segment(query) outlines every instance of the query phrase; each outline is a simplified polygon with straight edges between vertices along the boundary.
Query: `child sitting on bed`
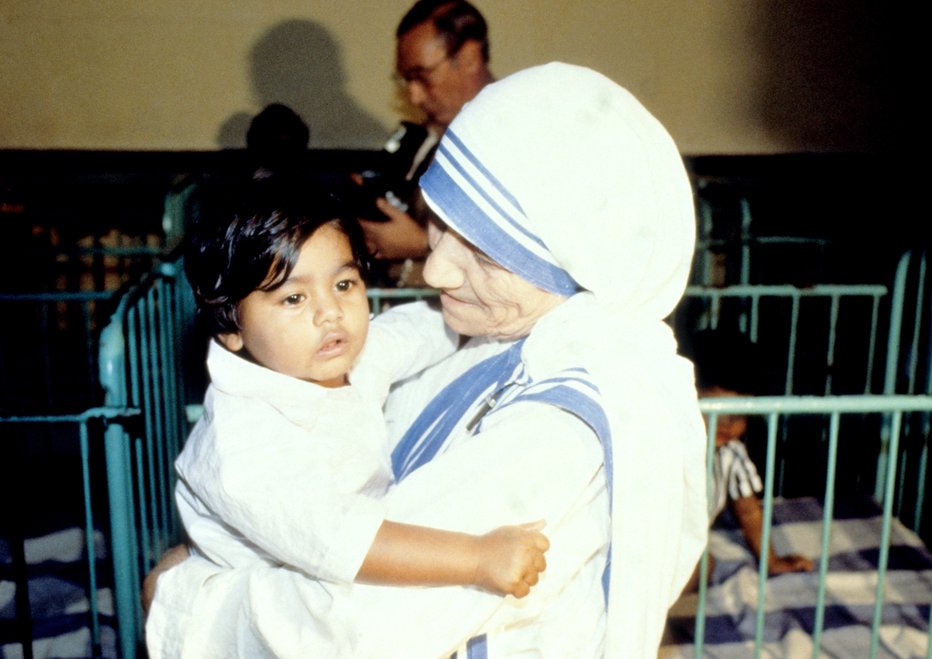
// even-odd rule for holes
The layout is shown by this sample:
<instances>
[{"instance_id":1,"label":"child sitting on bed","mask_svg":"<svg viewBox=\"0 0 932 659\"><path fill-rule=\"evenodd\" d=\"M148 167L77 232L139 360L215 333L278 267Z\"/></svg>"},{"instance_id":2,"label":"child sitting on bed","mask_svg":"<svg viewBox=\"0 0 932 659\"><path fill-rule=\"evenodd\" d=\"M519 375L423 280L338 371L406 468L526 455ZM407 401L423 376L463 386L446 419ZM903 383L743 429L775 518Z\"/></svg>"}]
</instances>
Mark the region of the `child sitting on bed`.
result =
<instances>
[{"instance_id":1,"label":"child sitting on bed","mask_svg":"<svg viewBox=\"0 0 932 659\"><path fill-rule=\"evenodd\" d=\"M422 303L397 307L370 323L364 283L366 253L361 231L332 196L284 188L270 181L256 185L248 202L221 214L221 222L201 221L192 231L185 265L201 314L212 327L207 365L212 379L205 398L204 412L175 464L179 477L175 497L193 550L222 566L286 564L326 582L345 585L354 581L400 585L474 585L497 594L526 595L544 568L548 540L538 532L539 524L497 528L481 537L384 521L383 495L393 483L381 407L391 382L407 377L453 352L457 340L444 327L441 316ZM439 343L417 338L446 335L446 346L432 354L425 346Z\"/></svg>"},{"instance_id":2,"label":"child sitting on bed","mask_svg":"<svg viewBox=\"0 0 932 659\"><path fill-rule=\"evenodd\" d=\"M730 508L745 539L758 561L760 560L763 523L762 505L758 496L763 489L761 479L742 439L747 430L747 418L742 415L720 414L717 418L713 464L712 499L710 503L710 520L714 521L726 506ZM719 330L704 330L693 335L684 347L695 365L697 390L700 398L725 397L748 397L760 391L762 387L753 385L753 378L767 378L762 360L756 358L755 347L743 335ZM768 554L768 572L772 575L790 572L811 571L814 567L813 560L794 554L778 556L771 545Z\"/></svg>"}]
</instances>

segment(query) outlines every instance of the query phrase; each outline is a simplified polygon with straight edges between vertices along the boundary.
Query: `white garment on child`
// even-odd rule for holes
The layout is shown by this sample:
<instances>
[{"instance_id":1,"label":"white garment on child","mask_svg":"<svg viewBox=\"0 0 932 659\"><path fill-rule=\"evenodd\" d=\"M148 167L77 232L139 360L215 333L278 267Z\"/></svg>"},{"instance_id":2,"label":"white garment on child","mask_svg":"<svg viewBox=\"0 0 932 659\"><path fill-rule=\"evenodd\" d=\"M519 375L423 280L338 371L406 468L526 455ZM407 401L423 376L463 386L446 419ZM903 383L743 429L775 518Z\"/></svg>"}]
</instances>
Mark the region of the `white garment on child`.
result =
<instances>
[{"instance_id":1,"label":"white garment on child","mask_svg":"<svg viewBox=\"0 0 932 659\"><path fill-rule=\"evenodd\" d=\"M272 566L287 564L318 578L351 584L385 515L383 497L392 482L381 405L392 382L413 374L453 352L457 343L443 326L442 317L421 304L395 308L372 323L366 347L351 376L351 386L327 388L278 373L242 358L212 341L207 361L212 381L205 398L204 412L176 462L179 479L175 497L186 531L195 549L220 567L243 567L260 561Z\"/></svg>"},{"instance_id":2,"label":"white garment on child","mask_svg":"<svg viewBox=\"0 0 932 659\"><path fill-rule=\"evenodd\" d=\"M713 491L713 497L710 507L710 519L717 517L725 507L729 499L733 500L753 495L761 492L763 488L759 474L754 463L748 454L744 443L739 439L732 439L725 444L716 448L714 456Z\"/></svg>"}]
</instances>

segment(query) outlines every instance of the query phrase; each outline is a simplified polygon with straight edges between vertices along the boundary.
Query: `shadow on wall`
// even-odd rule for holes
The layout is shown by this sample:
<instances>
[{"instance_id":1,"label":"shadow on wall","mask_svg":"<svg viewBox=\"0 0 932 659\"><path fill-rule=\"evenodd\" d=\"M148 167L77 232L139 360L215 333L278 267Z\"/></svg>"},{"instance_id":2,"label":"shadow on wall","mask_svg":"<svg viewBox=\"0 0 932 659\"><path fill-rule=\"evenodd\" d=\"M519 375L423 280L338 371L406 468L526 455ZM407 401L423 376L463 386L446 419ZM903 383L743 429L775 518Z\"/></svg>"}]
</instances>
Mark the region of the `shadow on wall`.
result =
<instances>
[{"instance_id":1,"label":"shadow on wall","mask_svg":"<svg viewBox=\"0 0 932 659\"><path fill-rule=\"evenodd\" d=\"M377 148L383 143L388 131L384 126L362 109L345 91L345 77L338 45L327 31L315 22L295 19L283 22L269 30L253 47L250 54L251 77L258 110L271 103L283 103L299 114L310 127L312 148ZM220 127L217 137L218 148L244 148L246 132L253 114L241 111L230 116Z\"/></svg>"},{"instance_id":2,"label":"shadow on wall","mask_svg":"<svg viewBox=\"0 0 932 659\"><path fill-rule=\"evenodd\" d=\"M758 31L762 56L762 91L758 109L765 126L794 151L886 152L902 147L903 134L897 134L904 109L903 88L895 82L909 63L898 53L909 27L904 11L883 3L830 0L815 3L808 0L764 4Z\"/></svg>"}]
</instances>

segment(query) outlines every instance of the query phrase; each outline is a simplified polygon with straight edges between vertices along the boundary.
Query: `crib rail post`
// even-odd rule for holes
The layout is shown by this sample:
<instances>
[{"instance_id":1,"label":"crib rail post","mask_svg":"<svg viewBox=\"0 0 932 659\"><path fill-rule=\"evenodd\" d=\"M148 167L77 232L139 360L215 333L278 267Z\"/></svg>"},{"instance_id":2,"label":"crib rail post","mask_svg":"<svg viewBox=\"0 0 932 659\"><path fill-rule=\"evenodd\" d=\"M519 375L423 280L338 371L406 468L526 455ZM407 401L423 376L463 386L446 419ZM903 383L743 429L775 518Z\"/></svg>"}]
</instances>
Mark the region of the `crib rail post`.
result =
<instances>
[{"instance_id":1,"label":"crib rail post","mask_svg":"<svg viewBox=\"0 0 932 659\"><path fill-rule=\"evenodd\" d=\"M908 252L900 259L896 271L891 299L891 305L883 393L892 395L896 391L900 352L900 337L901 339L906 284L911 256ZM878 456L876 468L874 498L879 501L883 497L884 475L887 471L887 463L890 458L889 451L889 429L886 422L881 437L880 453Z\"/></svg>"},{"instance_id":2,"label":"crib rail post","mask_svg":"<svg viewBox=\"0 0 932 659\"><path fill-rule=\"evenodd\" d=\"M191 310L179 262L166 262L124 292L100 340L100 380L107 406L130 406L141 411L137 429L107 427L104 439L115 579L114 596L121 657L136 657L143 645L143 617L139 598L142 574L153 566L168 545L179 542L180 529L172 498L174 483L173 462L187 429L180 347L187 314Z\"/></svg>"},{"instance_id":3,"label":"crib rail post","mask_svg":"<svg viewBox=\"0 0 932 659\"><path fill-rule=\"evenodd\" d=\"M114 574L114 608L119 632L118 639L121 656L125 659L133 659L136 655L141 616L135 584L140 583L135 558L134 543L133 494L129 479L130 469L130 456L126 433L119 426L109 426L105 432L104 443L111 532L112 559ZM102 331L100 345L100 377L107 404L124 406L128 403L124 376L126 365L126 344L120 315L115 314L115 319Z\"/></svg>"}]
</instances>

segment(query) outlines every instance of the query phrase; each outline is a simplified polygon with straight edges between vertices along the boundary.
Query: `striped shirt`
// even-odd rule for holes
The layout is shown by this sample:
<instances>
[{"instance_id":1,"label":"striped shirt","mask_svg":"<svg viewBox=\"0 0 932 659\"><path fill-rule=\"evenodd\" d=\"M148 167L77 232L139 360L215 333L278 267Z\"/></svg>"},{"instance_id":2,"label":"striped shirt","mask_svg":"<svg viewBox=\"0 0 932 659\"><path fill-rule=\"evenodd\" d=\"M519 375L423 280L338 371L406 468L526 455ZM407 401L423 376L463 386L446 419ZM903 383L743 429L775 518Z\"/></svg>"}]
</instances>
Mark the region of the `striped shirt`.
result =
<instances>
[{"instance_id":1,"label":"striped shirt","mask_svg":"<svg viewBox=\"0 0 932 659\"><path fill-rule=\"evenodd\" d=\"M713 469L713 491L710 506L710 519L714 520L725 507L728 500L741 498L753 495L761 492L763 488L761 479L755 465L749 456L743 441L734 438L722 446L716 448Z\"/></svg>"}]
</instances>

